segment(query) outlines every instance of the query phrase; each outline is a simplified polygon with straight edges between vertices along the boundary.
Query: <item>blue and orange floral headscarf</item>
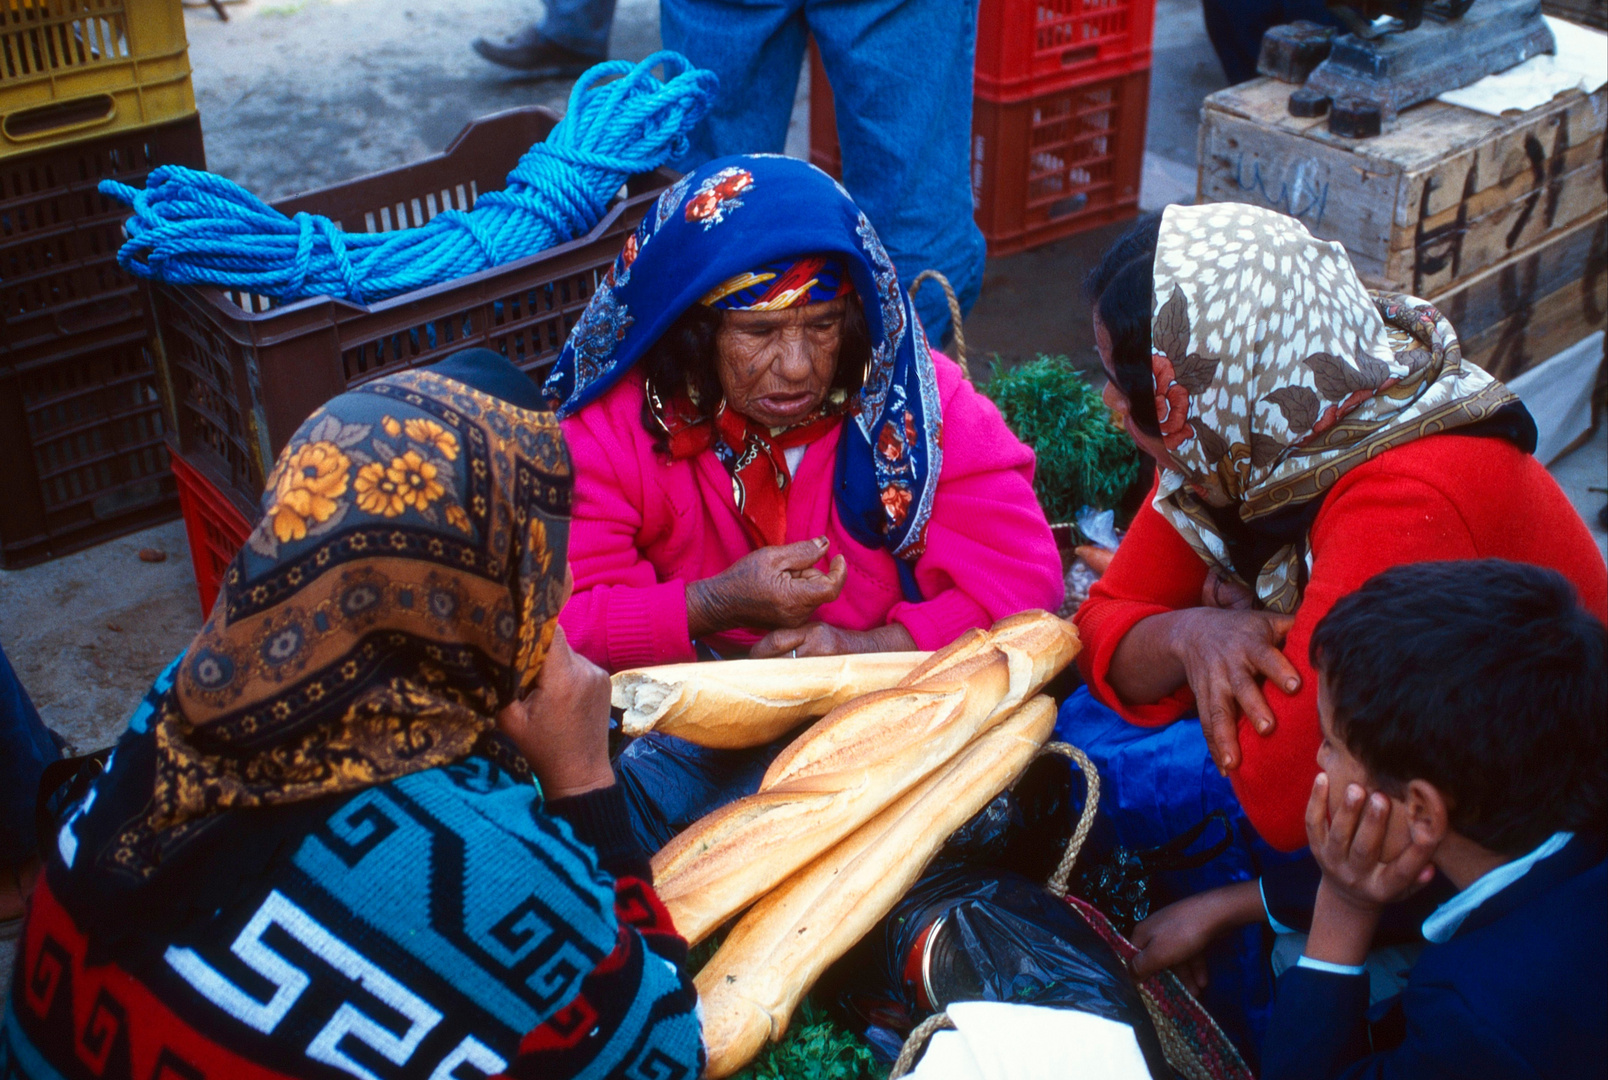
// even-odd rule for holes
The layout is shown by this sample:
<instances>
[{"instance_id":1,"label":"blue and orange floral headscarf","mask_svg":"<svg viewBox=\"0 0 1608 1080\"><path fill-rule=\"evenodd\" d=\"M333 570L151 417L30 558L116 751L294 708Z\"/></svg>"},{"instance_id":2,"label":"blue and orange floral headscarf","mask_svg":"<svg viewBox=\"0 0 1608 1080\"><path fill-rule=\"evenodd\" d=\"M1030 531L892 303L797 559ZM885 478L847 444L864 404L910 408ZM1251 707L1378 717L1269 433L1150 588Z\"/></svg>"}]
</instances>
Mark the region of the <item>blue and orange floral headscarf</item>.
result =
<instances>
[{"instance_id":1,"label":"blue and orange floral headscarf","mask_svg":"<svg viewBox=\"0 0 1608 1080\"><path fill-rule=\"evenodd\" d=\"M227 570L217 602L156 708L149 742L136 750L151 757L146 791L131 800L143 808L108 843L108 867L145 879L191 837L230 810L284 805L366 788L496 748L487 744L498 710L533 687L553 636L564 591L572 469L559 427L551 413L531 411L428 369L392 374L329 400L292 435L267 483L258 524Z\"/></svg>"},{"instance_id":2,"label":"blue and orange floral headscarf","mask_svg":"<svg viewBox=\"0 0 1608 1080\"><path fill-rule=\"evenodd\" d=\"M883 547L910 564L922 554L941 465L941 414L934 363L921 325L875 230L841 186L811 164L779 156L749 155L711 161L667 190L631 237L575 327L543 390L561 416L573 415L608 391L686 310L698 303L729 307L797 300L802 285L828 300L852 287L863 302L873 356L862 387L849 407L837 460L835 481L837 513L852 536L867 547ZM809 273L792 280L807 260Z\"/></svg>"}]
</instances>

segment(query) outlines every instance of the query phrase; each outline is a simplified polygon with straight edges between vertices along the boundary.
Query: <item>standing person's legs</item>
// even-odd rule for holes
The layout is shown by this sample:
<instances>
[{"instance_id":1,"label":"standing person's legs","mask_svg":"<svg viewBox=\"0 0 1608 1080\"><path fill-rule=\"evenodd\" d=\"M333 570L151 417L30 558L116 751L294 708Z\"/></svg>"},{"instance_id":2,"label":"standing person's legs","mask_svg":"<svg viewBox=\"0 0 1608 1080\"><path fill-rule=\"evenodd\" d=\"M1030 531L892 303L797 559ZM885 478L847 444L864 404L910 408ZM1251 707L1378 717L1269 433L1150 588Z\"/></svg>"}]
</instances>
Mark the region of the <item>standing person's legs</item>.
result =
<instances>
[{"instance_id":1,"label":"standing person's legs","mask_svg":"<svg viewBox=\"0 0 1608 1080\"><path fill-rule=\"evenodd\" d=\"M542 77L573 77L581 74L592 65L607 58L609 40L617 0L547 0L545 18L540 24L532 23L499 43L477 38L472 47L484 58L500 65Z\"/></svg>"},{"instance_id":2,"label":"standing person's legs","mask_svg":"<svg viewBox=\"0 0 1608 1080\"><path fill-rule=\"evenodd\" d=\"M20 915L25 882L18 879L29 875L37 846L35 835L35 807L40 778L46 766L60 757L60 752L0 647L0 921Z\"/></svg>"},{"instance_id":3,"label":"standing person's legs","mask_svg":"<svg viewBox=\"0 0 1608 1080\"><path fill-rule=\"evenodd\" d=\"M943 271L956 290L963 314L975 303L982 281L986 252L984 239L974 220L969 174L974 58L979 0L806 0L806 13L834 94L845 187L866 214L888 250L906 288L923 269ZM951 318L941 290L929 283L918 292L916 307L934 345L948 335Z\"/></svg>"},{"instance_id":4,"label":"standing person's legs","mask_svg":"<svg viewBox=\"0 0 1608 1080\"><path fill-rule=\"evenodd\" d=\"M690 137L691 152L675 166L688 171L715 157L741 153L779 153L784 149L806 40L801 0L661 0L661 36L665 48L681 52L695 65L715 72L721 80L715 105Z\"/></svg>"},{"instance_id":5,"label":"standing person's legs","mask_svg":"<svg viewBox=\"0 0 1608 1080\"><path fill-rule=\"evenodd\" d=\"M609 39L616 8L616 0L546 0L546 16L541 26L542 33L550 40L572 51L601 60L607 58Z\"/></svg>"}]
</instances>

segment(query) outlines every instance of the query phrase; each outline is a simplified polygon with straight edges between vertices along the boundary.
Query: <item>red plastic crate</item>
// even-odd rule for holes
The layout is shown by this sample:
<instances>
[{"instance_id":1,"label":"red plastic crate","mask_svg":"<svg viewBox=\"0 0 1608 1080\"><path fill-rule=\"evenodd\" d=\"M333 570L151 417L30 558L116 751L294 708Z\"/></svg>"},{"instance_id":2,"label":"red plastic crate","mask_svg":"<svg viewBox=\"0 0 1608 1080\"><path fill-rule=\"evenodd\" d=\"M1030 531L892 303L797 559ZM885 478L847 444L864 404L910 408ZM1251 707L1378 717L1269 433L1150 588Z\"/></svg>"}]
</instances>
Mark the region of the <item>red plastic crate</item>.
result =
<instances>
[{"instance_id":1,"label":"red plastic crate","mask_svg":"<svg viewBox=\"0 0 1608 1080\"><path fill-rule=\"evenodd\" d=\"M1067 80L1114 76L1141 66L1148 68L1153 35L1155 0L983 0L979 13L975 65L976 94L996 102L1018 101L1067 84Z\"/></svg>"},{"instance_id":2,"label":"red plastic crate","mask_svg":"<svg viewBox=\"0 0 1608 1080\"><path fill-rule=\"evenodd\" d=\"M195 577L204 618L210 614L225 572L250 532L252 524L236 505L197 467L188 462L170 447L171 470L177 485L178 499L185 524Z\"/></svg>"},{"instance_id":3,"label":"red plastic crate","mask_svg":"<svg viewBox=\"0 0 1608 1080\"><path fill-rule=\"evenodd\" d=\"M1148 68L1122 75L1086 81L1016 102L996 103L980 97L974 103L971 172L975 217L986 238L990 256L1006 255L1137 214L1146 132L1149 72Z\"/></svg>"},{"instance_id":4,"label":"red plastic crate","mask_svg":"<svg viewBox=\"0 0 1608 1080\"><path fill-rule=\"evenodd\" d=\"M1109 77L1085 79L1020 100L999 102L978 94L973 105L970 172L975 216L993 257L1014 253L1137 213L1148 109L1149 67L1145 66ZM831 92L812 44L811 59L810 161L837 178L842 175Z\"/></svg>"}]
</instances>

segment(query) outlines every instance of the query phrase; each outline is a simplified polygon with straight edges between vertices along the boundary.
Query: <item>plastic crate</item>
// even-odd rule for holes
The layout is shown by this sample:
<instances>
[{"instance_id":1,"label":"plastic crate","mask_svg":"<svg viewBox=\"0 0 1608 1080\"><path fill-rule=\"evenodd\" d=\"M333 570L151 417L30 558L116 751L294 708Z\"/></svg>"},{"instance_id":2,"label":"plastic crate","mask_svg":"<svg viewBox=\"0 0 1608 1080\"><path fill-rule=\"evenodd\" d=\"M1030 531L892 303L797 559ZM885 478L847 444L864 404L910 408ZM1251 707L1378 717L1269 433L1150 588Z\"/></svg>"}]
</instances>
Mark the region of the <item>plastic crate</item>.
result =
<instances>
[{"instance_id":1,"label":"plastic crate","mask_svg":"<svg viewBox=\"0 0 1608 1080\"><path fill-rule=\"evenodd\" d=\"M216 485L203 471L170 449L171 470L177 485L178 500L183 516L203 618L210 614L224 575L230 563L251 532L251 521Z\"/></svg>"},{"instance_id":2,"label":"plastic crate","mask_svg":"<svg viewBox=\"0 0 1608 1080\"><path fill-rule=\"evenodd\" d=\"M996 102L978 93L973 105L970 171L975 219L985 237L991 258L1014 253L1137 213L1144 150L1149 88L1149 68L1144 67L1111 77L1075 80L1070 85L1018 101ZM841 161L830 89L812 47L810 160L833 176L841 177Z\"/></svg>"},{"instance_id":3,"label":"plastic crate","mask_svg":"<svg viewBox=\"0 0 1608 1080\"><path fill-rule=\"evenodd\" d=\"M196 111L180 0L0 0L0 158L190 116Z\"/></svg>"},{"instance_id":4,"label":"plastic crate","mask_svg":"<svg viewBox=\"0 0 1608 1080\"><path fill-rule=\"evenodd\" d=\"M1150 71L1146 68L1122 75L1085 81L1021 101L998 103L979 97L974 101L971 170L974 208L991 257L1009 254L1136 214L1144 154Z\"/></svg>"},{"instance_id":5,"label":"plastic crate","mask_svg":"<svg viewBox=\"0 0 1608 1080\"><path fill-rule=\"evenodd\" d=\"M199 117L187 119L0 160L0 364L23 363L36 356L61 353L64 348L92 349L98 341L122 337L129 322L144 319L144 300L137 281L117 267L115 254L123 239L122 224L128 213L126 206L100 195L96 185L104 178L140 185L155 166L169 163L204 169L205 158Z\"/></svg>"},{"instance_id":6,"label":"plastic crate","mask_svg":"<svg viewBox=\"0 0 1608 1080\"><path fill-rule=\"evenodd\" d=\"M979 10L974 83L978 94L996 102L1015 101L1067 85L1068 80L1118 76L1138 66L1148 67L1153 35L1155 0L983 0Z\"/></svg>"},{"instance_id":7,"label":"plastic crate","mask_svg":"<svg viewBox=\"0 0 1608 1080\"><path fill-rule=\"evenodd\" d=\"M93 349L34 359L25 365L0 366L0 548L0 565L13 569L67 553L175 516L174 485L169 472L160 399L147 350L145 324L137 320L124 324L121 335L100 341Z\"/></svg>"},{"instance_id":8,"label":"plastic crate","mask_svg":"<svg viewBox=\"0 0 1608 1080\"><path fill-rule=\"evenodd\" d=\"M550 365L631 231L676 173L663 170L636 178L588 235L522 260L367 306L327 297L311 298L278 307L262 297L210 288L155 286L151 289L160 369L171 391L172 423L179 449L192 464L205 462L239 504L254 504L275 456L302 421L323 402L351 386L394 371L428 364L464 348L481 345L498 351L536 378ZM546 108L527 106L473 121L442 155L275 203L286 214L306 211L325 214L350 231L385 231L422 224L444 209L470 209L480 190L501 190L507 174L530 145L546 137L558 118Z\"/></svg>"}]
</instances>

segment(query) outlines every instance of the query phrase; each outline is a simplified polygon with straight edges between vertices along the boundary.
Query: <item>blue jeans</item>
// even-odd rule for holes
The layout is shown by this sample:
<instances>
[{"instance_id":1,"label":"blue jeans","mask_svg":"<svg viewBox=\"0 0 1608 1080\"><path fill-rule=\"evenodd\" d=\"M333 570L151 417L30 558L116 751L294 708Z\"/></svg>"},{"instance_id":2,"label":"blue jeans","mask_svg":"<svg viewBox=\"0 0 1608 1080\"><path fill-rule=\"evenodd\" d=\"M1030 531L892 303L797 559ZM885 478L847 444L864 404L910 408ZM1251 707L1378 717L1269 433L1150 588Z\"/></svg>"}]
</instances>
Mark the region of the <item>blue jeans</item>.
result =
<instances>
[{"instance_id":1,"label":"blue jeans","mask_svg":"<svg viewBox=\"0 0 1608 1080\"><path fill-rule=\"evenodd\" d=\"M807 37L813 33L834 92L845 188L877 230L906 287L925 268L943 271L957 292L963 313L974 304L981 286L986 252L984 240L974 221L968 168L978 0L661 0L661 33L664 44L721 77L717 104L693 135L691 155L677 166L688 169L715 157L739 153L779 153L783 151ZM916 309L934 345L948 336L951 319L941 290L929 283L917 293Z\"/></svg>"},{"instance_id":2,"label":"blue jeans","mask_svg":"<svg viewBox=\"0 0 1608 1080\"><path fill-rule=\"evenodd\" d=\"M1131 849L1153 848L1175 838L1217 809L1227 813L1235 838L1225 852L1199 868L1160 874L1151 882L1152 914L1166 904L1212 888L1259 878L1265 867L1300 857L1277 852L1254 832L1229 783L1213 765L1198 720L1189 717L1159 729L1134 726L1079 687L1060 708L1054 738L1084 749L1101 774L1101 794L1097 822L1080 862L1100 860L1115 844ZM1219 940L1208 953L1209 981L1201 1002L1246 1056L1254 1071L1271 1010L1273 984L1263 927L1252 926ZM1211 827L1194 850L1206 847L1221 834Z\"/></svg>"},{"instance_id":3,"label":"blue jeans","mask_svg":"<svg viewBox=\"0 0 1608 1080\"><path fill-rule=\"evenodd\" d=\"M60 751L38 714L0 647L0 867L11 868L19 866L37 851L35 815L39 782L45 767L60 758Z\"/></svg>"},{"instance_id":4,"label":"blue jeans","mask_svg":"<svg viewBox=\"0 0 1608 1080\"><path fill-rule=\"evenodd\" d=\"M615 12L616 0L546 0L546 14L540 29L544 36L566 48L601 61L607 58L610 33Z\"/></svg>"}]
</instances>

